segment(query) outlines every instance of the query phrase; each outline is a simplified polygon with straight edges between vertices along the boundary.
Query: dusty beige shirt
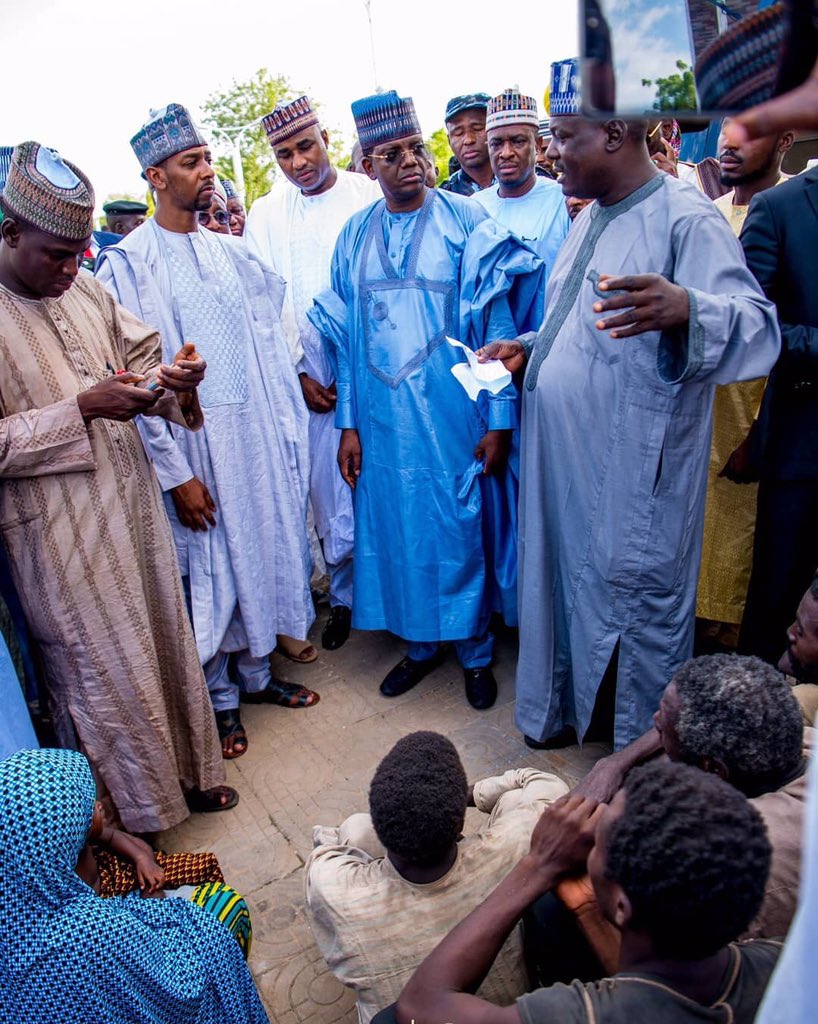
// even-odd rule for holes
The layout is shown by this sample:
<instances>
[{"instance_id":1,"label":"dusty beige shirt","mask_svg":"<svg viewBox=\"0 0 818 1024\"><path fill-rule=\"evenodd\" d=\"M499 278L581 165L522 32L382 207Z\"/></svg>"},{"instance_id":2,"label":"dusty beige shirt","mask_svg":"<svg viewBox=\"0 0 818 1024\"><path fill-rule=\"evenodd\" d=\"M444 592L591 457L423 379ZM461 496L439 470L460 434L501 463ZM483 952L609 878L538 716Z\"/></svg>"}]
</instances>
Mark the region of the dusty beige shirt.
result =
<instances>
[{"instance_id":1,"label":"dusty beige shirt","mask_svg":"<svg viewBox=\"0 0 818 1024\"><path fill-rule=\"evenodd\" d=\"M391 864L376 836L368 814L353 815L338 828L314 828L314 848L306 866L305 896L308 917L316 942L335 977L356 991L360 1022L366 1024L376 1012L394 1002L417 967L454 926L483 901L528 849L531 833L544 808L569 790L557 776L524 767L481 781L474 786L475 805L489 817L480 829L459 841L457 859L448 873L433 883L420 885L406 881ZM506 942L478 994L497 1005L509 1005L527 989L519 927Z\"/></svg>"}]
</instances>

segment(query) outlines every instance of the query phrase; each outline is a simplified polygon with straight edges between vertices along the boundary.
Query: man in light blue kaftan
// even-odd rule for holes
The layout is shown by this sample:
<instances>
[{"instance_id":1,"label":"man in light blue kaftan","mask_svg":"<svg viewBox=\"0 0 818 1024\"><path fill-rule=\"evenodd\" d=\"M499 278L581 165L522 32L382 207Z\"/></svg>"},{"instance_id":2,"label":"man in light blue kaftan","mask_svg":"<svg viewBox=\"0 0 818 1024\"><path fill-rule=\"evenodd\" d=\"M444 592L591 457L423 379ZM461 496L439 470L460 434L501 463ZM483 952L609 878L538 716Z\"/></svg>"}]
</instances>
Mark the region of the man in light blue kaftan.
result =
<instances>
[{"instance_id":1,"label":"man in light blue kaftan","mask_svg":"<svg viewBox=\"0 0 818 1024\"><path fill-rule=\"evenodd\" d=\"M470 200L424 187L428 159L411 101L389 92L352 104L368 172L379 181L385 197L352 217L341 232L334 252L331 290L318 296L310 317L335 347L338 362L336 424L343 432L338 455L343 475L355 487L354 626L363 629L387 629L409 641L408 656L384 680L380 691L389 697L407 691L438 663L440 641L453 641L465 675L467 698L477 708L492 706L497 686L489 668L493 642L488 627L498 575L494 564L510 558L514 537L506 536L503 545L488 543L489 520L485 513L502 471L515 418L513 387L473 403L451 371L463 358L445 340L448 334L473 349L527 316L540 284L541 262Z\"/></svg>"},{"instance_id":2,"label":"man in light blue kaftan","mask_svg":"<svg viewBox=\"0 0 818 1024\"><path fill-rule=\"evenodd\" d=\"M309 589L309 557L306 523L308 476L306 413L279 320L285 282L249 253L242 239L197 229L197 210L209 207L215 185L208 149L183 107L173 106L135 135L132 145L157 194L157 215L104 253L97 276L123 305L160 330L166 359L182 341L194 342L209 364L208 384L201 396L206 426L195 436L143 420L139 428L165 495L182 574L189 597L194 630L226 757L240 756L248 745L238 716L239 688L228 665L228 652L237 652L236 673L249 703L314 704L315 694L271 679L268 655L275 647L277 633L305 639L314 615Z\"/></svg>"},{"instance_id":3,"label":"man in light blue kaftan","mask_svg":"<svg viewBox=\"0 0 818 1024\"><path fill-rule=\"evenodd\" d=\"M646 730L672 673L691 653L715 384L764 376L775 360L780 342L773 309L746 268L739 246L721 215L696 189L654 169L646 151L644 122L600 121L553 115L551 148L567 194L598 200L580 213L562 249L549 284L546 319L538 334L524 339L530 354L523 393L522 462L520 505L520 656L518 661L516 722L532 745L562 745L587 733L602 677L615 673L614 746L621 748ZM600 312L627 311L600 320Z\"/></svg>"}]
</instances>

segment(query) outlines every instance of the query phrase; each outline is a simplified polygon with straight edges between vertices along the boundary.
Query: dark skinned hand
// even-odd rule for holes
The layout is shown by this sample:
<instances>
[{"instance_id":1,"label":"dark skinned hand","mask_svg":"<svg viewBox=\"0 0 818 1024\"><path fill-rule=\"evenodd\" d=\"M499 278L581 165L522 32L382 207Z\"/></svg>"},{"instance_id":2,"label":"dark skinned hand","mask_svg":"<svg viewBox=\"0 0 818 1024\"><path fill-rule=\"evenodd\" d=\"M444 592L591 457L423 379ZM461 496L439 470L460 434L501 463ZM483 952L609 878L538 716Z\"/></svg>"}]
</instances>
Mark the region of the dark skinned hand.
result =
<instances>
[{"instance_id":1,"label":"dark skinned hand","mask_svg":"<svg viewBox=\"0 0 818 1024\"><path fill-rule=\"evenodd\" d=\"M150 408L159 399L159 393L135 386L144 380L144 376L128 372L106 378L77 396L78 407L86 424L98 418L120 421L128 421Z\"/></svg>"},{"instance_id":2,"label":"dark skinned hand","mask_svg":"<svg viewBox=\"0 0 818 1024\"><path fill-rule=\"evenodd\" d=\"M185 343L174 357L172 366L160 365L157 376L157 380L160 386L176 392L190 392L195 390L205 377L206 361L196 352L194 343Z\"/></svg>"},{"instance_id":3,"label":"dark skinned hand","mask_svg":"<svg viewBox=\"0 0 818 1024\"><path fill-rule=\"evenodd\" d=\"M170 491L179 519L183 526L195 531L207 532L208 525L215 527L216 523L215 515L216 506L205 484L194 476L188 481L174 488Z\"/></svg>"},{"instance_id":4,"label":"dark skinned hand","mask_svg":"<svg viewBox=\"0 0 818 1024\"><path fill-rule=\"evenodd\" d=\"M508 458L511 440L511 430L489 430L480 441L475 450L475 458L479 460L486 460L483 471L484 475L497 475L504 469Z\"/></svg>"},{"instance_id":5,"label":"dark skinned hand","mask_svg":"<svg viewBox=\"0 0 818 1024\"><path fill-rule=\"evenodd\" d=\"M163 869L156 861L154 856L151 852L142 854L134 859L138 883L143 895L152 895L163 888L165 880L165 873Z\"/></svg>"},{"instance_id":6,"label":"dark skinned hand","mask_svg":"<svg viewBox=\"0 0 818 1024\"><path fill-rule=\"evenodd\" d=\"M544 811L533 831L531 839L530 854L539 870L549 869L557 874L565 874L585 869L588 855L593 847L596 827L605 805L581 796L569 795L559 799Z\"/></svg>"},{"instance_id":7,"label":"dark skinned hand","mask_svg":"<svg viewBox=\"0 0 818 1024\"><path fill-rule=\"evenodd\" d=\"M349 486L354 489L361 471L362 451L358 432L354 429L343 429L339 446L337 459L342 477Z\"/></svg>"},{"instance_id":8,"label":"dark skinned hand","mask_svg":"<svg viewBox=\"0 0 818 1024\"><path fill-rule=\"evenodd\" d=\"M753 438L752 430L730 456L727 462L718 475L738 484L750 484L759 481L759 473L752 457Z\"/></svg>"},{"instance_id":9,"label":"dark skinned hand","mask_svg":"<svg viewBox=\"0 0 818 1024\"><path fill-rule=\"evenodd\" d=\"M336 400L336 390L334 384L327 388L305 373L300 373L299 378L306 406L312 411L318 413L326 413L333 410Z\"/></svg>"},{"instance_id":10,"label":"dark skinned hand","mask_svg":"<svg viewBox=\"0 0 818 1024\"><path fill-rule=\"evenodd\" d=\"M663 151L658 152L651 155L651 160L658 169L673 176L678 178L677 162L678 162L676 155L669 143L664 139L662 139L663 147Z\"/></svg>"},{"instance_id":11,"label":"dark skinned hand","mask_svg":"<svg viewBox=\"0 0 818 1024\"><path fill-rule=\"evenodd\" d=\"M617 310L626 310L621 313L596 321L597 330L611 331L611 338L628 338L652 331L662 331L685 326L689 320L689 299L686 290L672 283L659 273L618 277L600 274L599 289L603 291L616 291L625 293L596 301L593 306L594 313L605 313Z\"/></svg>"},{"instance_id":12,"label":"dark skinned hand","mask_svg":"<svg viewBox=\"0 0 818 1024\"><path fill-rule=\"evenodd\" d=\"M525 350L520 342L514 341L494 341L476 351L478 361L484 363L493 359L500 359L508 371L515 375L522 371L527 361Z\"/></svg>"}]
</instances>

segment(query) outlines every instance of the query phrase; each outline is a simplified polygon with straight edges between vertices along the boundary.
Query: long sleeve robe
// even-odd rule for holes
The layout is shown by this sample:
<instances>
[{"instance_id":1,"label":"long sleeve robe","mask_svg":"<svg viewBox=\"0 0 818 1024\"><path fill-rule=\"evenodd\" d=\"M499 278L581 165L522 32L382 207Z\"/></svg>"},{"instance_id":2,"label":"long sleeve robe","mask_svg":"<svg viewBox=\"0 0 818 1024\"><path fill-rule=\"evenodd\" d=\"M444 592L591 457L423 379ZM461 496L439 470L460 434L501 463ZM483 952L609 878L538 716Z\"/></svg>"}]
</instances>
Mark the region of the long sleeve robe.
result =
<instances>
[{"instance_id":1,"label":"long sleeve robe","mask_svg":"<svg viewBox=\"0 0 818 1024\"><path fill-rule=\"evenodd\" d=\"M721 214L692 187L661 173L621 202L607 207L596 204L581 212L561 251L549 285L546 320L535 341L524 385L520 522L520 654L517 672L516 721L523 733L541 740L572 724L582 738L590 722L598 687L618 647L615 744L619 748L646 731L671 674L691 653L715 384L764 377L776 359L780 342L774 308L747 269L739 245ZM654 332L618 340L597 329L593 302L610 294L598 289L600 275L644 274L656 271L687 290L690 303L689 330L663 334Z\"/></svg>"},{"instance_id":2,"label":"long sleeve robe","mask_svg":"<svg viewBox=\"0 0 818 1024\"><path fill-rule=\"evenodd\" d=\"M169 828L189 815L180 784L207 789L225 780L220 747L179 580L173 542L159 487L134 424L98 419L86 426L76 396L118 368L143 373L160 362L159 335L116 304L103 288L84 273L60 299L26 300L0 288L0 529L29 628L43 658L58 736L68 746L79 743L110 792L127 830L139 832ZM177 404L168 394L159 401Z\"/></svg>"}]
</instances>

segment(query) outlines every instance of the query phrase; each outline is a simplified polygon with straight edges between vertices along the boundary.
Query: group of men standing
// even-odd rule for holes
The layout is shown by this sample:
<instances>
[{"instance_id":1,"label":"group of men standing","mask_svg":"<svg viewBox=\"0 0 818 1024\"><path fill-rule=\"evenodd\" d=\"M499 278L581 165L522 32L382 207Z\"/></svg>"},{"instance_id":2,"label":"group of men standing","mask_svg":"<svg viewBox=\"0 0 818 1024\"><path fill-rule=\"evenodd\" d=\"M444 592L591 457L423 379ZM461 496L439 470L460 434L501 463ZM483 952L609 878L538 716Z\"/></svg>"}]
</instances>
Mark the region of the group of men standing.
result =
<instances>
[{"instance_id":1,"label":"group of men standing","mask_svg":"<svg viewBox=\"0 0 818 1024\"><path fill-rule=\"evenodd\" d=\"M535 101L515 91L455 97L445 118L462 169L440 189L428 188L430 161L412 101L387 91L352 103L365 175L339 171L329 162L327 136L306 96L278 106L263 122L284 180L250 209L243 239L198 228L217 188L206 141L184 108L173 104L154 116L130 141L156 200L156 215L101 254L96 281L76 270L92 229L93 191L81 172L35 142L18 147L1 201L0 332L4 347L0 463L4 538L34 637L43 646L63 741L85 748L129 829L148 833L177 823L190 809L217 810L236 804L220 763L248 750L239 702L310 706L318 695L271 677L269 655L283 636L305 642L311 623L309 507L329 574L331 612L321 640L330 651L346 642L351 628L389 630L407 642L407 654L380 683L385 697L404 693L442 662L442 643L453 642L473 708L494 704L492 614L520 627L516 722L532 746L586 735L603 679L615 688L615 742L619 747L642 733L670 676L691 651L714 385L766 375L780 345L774 309L750 275L729 226L706 198L657 170L646 151L644 123L580 118L576 85L556 66L548 154L562 174L562 186L535 171L540 131ZM452 339L485 360L501 358L512 375L493 387L476 377ZM571 227L562 192L594 203Z\"/></svg>"}]
</instances>

